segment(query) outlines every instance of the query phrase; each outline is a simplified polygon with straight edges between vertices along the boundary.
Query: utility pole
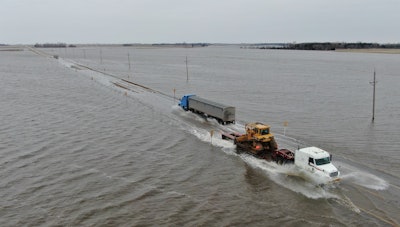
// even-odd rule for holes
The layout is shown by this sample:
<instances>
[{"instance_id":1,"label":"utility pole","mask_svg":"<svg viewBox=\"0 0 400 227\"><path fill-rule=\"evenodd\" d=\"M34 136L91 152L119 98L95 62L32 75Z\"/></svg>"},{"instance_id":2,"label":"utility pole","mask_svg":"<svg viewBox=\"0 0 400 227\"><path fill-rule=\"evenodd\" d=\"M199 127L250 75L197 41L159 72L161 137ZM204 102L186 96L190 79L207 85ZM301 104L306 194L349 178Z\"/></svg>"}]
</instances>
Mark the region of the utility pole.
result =
<instances>
[{"instance_id":1,"label":"utility pole","mask_svg":"<svg viewBox=\"0 0 400 227\"><path fill-rule=\"evenodd\" d=\"M185 60L186 64L186 69L187 79L187 83L189 79L188 72L188 60L186 55L186 62Z\"/></svg>"},{"instance_id":2,"label":"utility pole","mask_svg":"<svg viewBox=\"0 0 400 227\"><path fill-rule=\"evenodd\" d=\"M131 71L131 68L130 55L128 51L128 58L129 68L128 77L129 79L129 75Z\"/></svg>"},{"instance_id":3,"label":"utility pole","mask_svg":"<svg viewBox=\"0 0 400 227\"><path fill-rule=\"evenodd\" d=\"M102 49L100 47L100 64L103 64L102 53Z\"/></svg>"},{"instance_id":4,"label":"utility pole","mask_svg":"<svg viewBox=\"0 0 400 227\"><path fill-rule=\"evenodd\" d=\"M376 72L374 68L374 74L373 81L369 83L373 86L373 105L372 109L373 107L372 114L372 121L374 121L375 117L375 90L377 89L375 89L377 81L376 80Z\"/></svg>"}]
</instances>

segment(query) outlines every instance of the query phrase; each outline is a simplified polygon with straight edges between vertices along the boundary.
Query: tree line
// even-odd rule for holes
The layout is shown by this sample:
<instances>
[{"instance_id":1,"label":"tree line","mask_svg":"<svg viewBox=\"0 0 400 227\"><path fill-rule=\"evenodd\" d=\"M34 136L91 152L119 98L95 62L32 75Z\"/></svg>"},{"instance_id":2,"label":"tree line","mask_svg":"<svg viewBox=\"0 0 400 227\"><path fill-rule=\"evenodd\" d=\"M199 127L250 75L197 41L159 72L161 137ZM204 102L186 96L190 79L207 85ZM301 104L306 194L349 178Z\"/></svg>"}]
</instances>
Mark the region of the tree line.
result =
<instances>
[{"instance_id":1,"label":"tree line","mask_svg":"<svg viewBox=\"0 0 400 227\"><path fill-rule=\"evenodd\" d=\"M354 43L342 43L326 42L320 43L314 42L310 42L312 43L298 43L288 44L281 47L273 48L274 49L283 49L304 50L326 50L347 49L369 49L373 48L394 49L400 49L400 44L389 44L367 43L360 42Z\"/></svg>"},{"instance_id":2,"label":"tree line","mask_svg":"<svg viewBox=\"0 0 400 227\"><path fill-rule=\"evenodd\" d=\"M33 46L36 48L61 48L72 47L76 47L75 45L71 45L73 44L68 45L65 43L47 43L41 44L37 43Z\"/></svg>"}]
</instances>

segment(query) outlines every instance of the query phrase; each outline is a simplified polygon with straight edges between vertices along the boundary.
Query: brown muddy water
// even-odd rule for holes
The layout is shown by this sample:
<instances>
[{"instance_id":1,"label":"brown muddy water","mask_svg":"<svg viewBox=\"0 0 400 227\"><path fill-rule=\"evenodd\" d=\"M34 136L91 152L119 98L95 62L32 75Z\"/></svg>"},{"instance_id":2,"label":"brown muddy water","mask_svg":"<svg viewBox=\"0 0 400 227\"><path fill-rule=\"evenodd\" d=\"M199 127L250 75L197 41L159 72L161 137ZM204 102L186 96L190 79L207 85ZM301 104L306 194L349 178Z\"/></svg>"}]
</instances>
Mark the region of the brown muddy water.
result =
<instances>
[{"instance_id":1,"label":"brown muddy water","mask_svg":"<svg viewBox=\"0 0 400 227\"><path fill-rule=\"evenodd\" d=\"M26 48L22 51L0 51L0 176L0 226L399 226L400 200L400 91L400 55L329 52L258 50L241 49L234 46L223 47L211 46L204 48L86 47L59 49L44 49L34 52ZM280 166L243 154L236 154L234 145L219 138L219 130L241 130L246 122L259 121L270 124L280 147L317 146L333 154L333 163L340 169L342 179L339 185L318 187L309 181L291 175L297 171L293 166ZM192 93L211 100L235 106L237 121L235 125L224 126L179 109L176 100L186 93ZM376 120L372 122L372 88L370 84L375 69L377 73ZM286 120L289 124L284 133L283 124ZM186 56L188 60L188 81L186 71ZM121 78L140 85L123 82ZM211 139L210 130L216 131Z\"/></svg>"}]
</instances>

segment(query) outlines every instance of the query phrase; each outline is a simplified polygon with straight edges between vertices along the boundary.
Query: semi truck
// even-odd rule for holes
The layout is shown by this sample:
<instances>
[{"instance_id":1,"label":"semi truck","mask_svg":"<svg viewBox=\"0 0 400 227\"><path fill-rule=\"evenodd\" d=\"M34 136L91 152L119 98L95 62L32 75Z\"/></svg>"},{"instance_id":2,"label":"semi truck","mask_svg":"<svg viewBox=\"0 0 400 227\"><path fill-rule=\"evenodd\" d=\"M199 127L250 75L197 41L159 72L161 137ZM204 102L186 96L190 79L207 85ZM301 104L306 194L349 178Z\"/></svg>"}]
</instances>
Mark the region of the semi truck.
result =
<instances>
[{"instance_id":1,"label":"semi truck","mask_svg":"<svg viewBox=\"0 0 400 227\"><path fill-rule=\"evenodd\" d=\"M209 100L205 99L193 94L186 94L180 100L179 104L184 110L193 112L200 115L207 117L216 119L220 124L228 124L235 123L235 107L222 104Z\"/></svg>"},{"instance_id":2,"label":"semi truck","mask_svg":"<svg viewBox=\"0 0 400 227\"><path fill-rule=\"evenodd\" d=\"M326 151L316 147L310 147L300 148L294 151L294 152L287 149L279 149L273 135L270 131L270 126L259 122L246 124L245 126L246 134L241 134L234 132L221 132L222 139L228 139L233 140L234 144L236 144L238 151L244 151L258 158L270 161L274 161L280 164L293 164L312 175L317 177L326 183L336 182L340 180L339 176L340 174L337 168L331 163L333 157Z\"/></svg>"}]
</instances>

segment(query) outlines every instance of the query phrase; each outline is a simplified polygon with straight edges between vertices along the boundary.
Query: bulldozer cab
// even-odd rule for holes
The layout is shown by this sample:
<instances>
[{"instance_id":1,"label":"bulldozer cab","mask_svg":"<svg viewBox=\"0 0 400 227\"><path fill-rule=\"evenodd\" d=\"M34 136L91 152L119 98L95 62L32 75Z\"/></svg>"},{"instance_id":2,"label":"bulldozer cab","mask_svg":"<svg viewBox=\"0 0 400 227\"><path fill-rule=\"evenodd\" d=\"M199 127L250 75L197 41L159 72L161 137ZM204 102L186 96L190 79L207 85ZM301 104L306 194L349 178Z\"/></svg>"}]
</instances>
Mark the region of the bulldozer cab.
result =
<instances>
[{"instance_id":1,"label":"bulldozer cab","mask_svg":"<svg viewBox=\"0 0 400 227\"><path fill-rule=\"evenodd\" d=\"M268 125L257 122L255 123L250 123L246 125L246 132L254 134L258 136L262 135L266 135L270 134L270 126Z\"/></svg>"},{"instance_id":2,"label":"bulldozer cab","mask_svg":"<svg viewBox=\"0 0 400 227\"><path fill-rule=\"evenodd\" d=\"M250 123L246 125L246 132L248 136L248 137L252 137L258 140L263 141L271 141L269 140L273 139L273 134L270 133L270 126L262 123L257 122L255 123Z\"/></svg>"}]
</instances>

